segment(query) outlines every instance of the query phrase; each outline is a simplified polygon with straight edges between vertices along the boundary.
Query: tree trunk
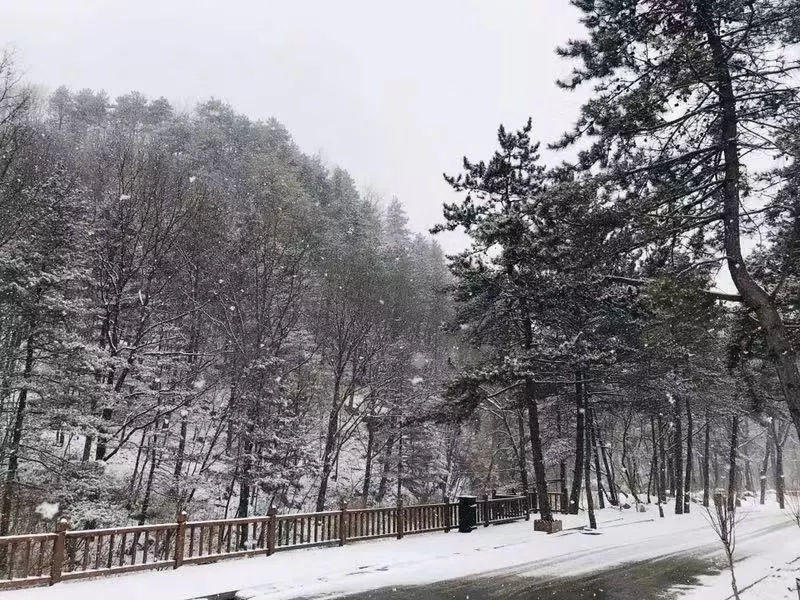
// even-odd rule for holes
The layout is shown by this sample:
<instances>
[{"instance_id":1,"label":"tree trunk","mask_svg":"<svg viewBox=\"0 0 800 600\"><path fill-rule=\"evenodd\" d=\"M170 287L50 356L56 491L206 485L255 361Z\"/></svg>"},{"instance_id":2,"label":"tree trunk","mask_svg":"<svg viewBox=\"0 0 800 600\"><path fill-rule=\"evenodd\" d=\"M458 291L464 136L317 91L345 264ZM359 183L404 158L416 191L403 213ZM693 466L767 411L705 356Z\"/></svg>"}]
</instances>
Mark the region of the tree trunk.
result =
<instances>
[{"instance_id":1,"label":"tree trunk","mask_svg":"<svg viewBox=\"0 0 800 600\"><path fill-rule=\"evenodd\" d=\"M338 376L334 382L333 403L329 415L326 434L326 440L322 460L322 468L320 482L316 503L316 512L321 512L324 510L329 479L332 471L334 455L334 449L339 418L340 402L340 379Z\"/></svg>"},{"instance_id":2,"label":"tree trunk","mask_svg":"<svg viewBox=\"0 0 800 600\"><path fill-rule=\"evenodd\" d=\"M655 466L656 462L655 460L655 456L657 452L655 445L652 449L650 465L648 477L647 490L646 489L647 503L650 504L651 502L651 489L653 485L654 473Z\"/></svg>"},{"instance_id":3,"label":"tree trunk","mask_svg":"<svg viewBox=\"0 0 800 600\"><path fill-rule=\"evenodd\" d=\"M561 498L567 498L568 496L566 463L562 456L559 461L559 489L561 494ZM557 437L561 440L563 435L562 426L561 407L557 405L556 410Z\"/></svg>"},{"instance_id":4,"label":"tree trunk","mask_svg":"<svg viewBox=\"0 0 800 600\"><path fill-rule=\"evenodd\" d=\"M538 408L535 392L535 384L529 376L525 381L525 399L528 410L528 417L532 452L535 484L539 507L540 519L544 521L552 521L553 517L547 492L546 474L545 470L539 425Z\"/></svg>"},{"instance_id":5,"label":"tree trunk","mask_svg":"<svg viewBox=\"0 0 800 600\"><path fill-rule=\"evenodd\" d=\"M752 475L752 465L750 455L749 420L745 418L742 423L742 434L745 441L742 449L744 456L744 464L743 468L745 489L750 492L754 492L755 488Z\"/></svg>"},{"instance_id":6,"label":"tree trunk","mask_svg":"<svg viewBox=\"0 0 800 600\"><path fill-rule=\"evenodd\" d=\"M138 448L133 471L129 488L129 496L127 500L127 507L130 511L135 504L134 498L138 496L138 490L136 486L137 478L139 474L139 467L142 463L142 470L145 466L142 462L142 454L143 456L148 427L143 427L141 436ZM144 462L146 463L146 457Z\"/></svg>"},{"instance_id":7,"label":"tree trunk","mask_svg":"<svg viewBox=\"0 0 800 600\"><path fill-rule=\"evenodd\" d=\"M112 416L112 410L108 407L104 407L101 412L101 418L103 423L99 429L99 434L97 437L97 441L95 453L95 460L102 461L105 457L108 440L108 426L105 424L110 421Z\"/></svg>"},{"instance_id":8,"label":"tree trunk","mask_svg":"<svg viewBox=\"0 0 800 600\"><path fill-rule=\"evenodd\" d=\"M587 424L588 434L590 437L590 447L592 450L594 461L596 475L598 495L598 504L600 509L605 509L605 501L603 495L602 476L594 424L595 420L594 409L589 409L587 406Z\"/></svg>"},{"instance_id":9,"label":"tree trunk","mask_svg":"<svg viewBox=\"0 0 800 600\"><path fill-rule=\"evenodd\" d=\"M693 455L693 418L690 399L687 396L686 401L687 425L686 469L684 488L684 513L690 513L690 498L692 483Z\"/></svg>"},{"instance_id":10,"label":"tree trunk","mask_svg":"<svg viewBox=\"0 0 800 600\"><path fill-rule=\"evenodd\" d=\"M667 431L668 448L671 450L667 454L667 473L669 481L669 485L670 495L674 496L676 491L676 479L675 474L674 453L673 449L675 444L674 426Z\"/></svg>"},{"instance_id":11,"label":"tree trunk","mask_svg":"<svg viewBox=\"0 0 800 600\"><path fill-rule=\"evenodd\" d=\"M655 421L654 417L650 416L652 442L654 449L654 468L657 474L655 478L657 503L659 512L659 517L663 519L664 515L662 502L663 492L662 486L664 481L663 472L660 468L659 457L660 452L656 450L657 446L657 441Z\"/></svg>"},{"instance_id":12,"label":"tree trunk","mask_svg":"<svg viewBox=\"0 0 800 600\"><path fill-rule=\"evenodd\" d=\"M365 461L365 465L364 478L362 490L362 505L366 508L368 503L369 491L371 482L372 458L374 443L374 427L368 419L366 426L367 426L367 441Z\"/></svg>"},{"instance_id":13,"label":"tree trunk","mask_svg":"<svg viewBox=\"0 0 800 600\"><path fill-rule=\"evenodd\" d=\"M517 421L519 440L517 456L519 467L521 484L524 494L527 495L529 488L525 448L524 412L524 408L517 411Z\"/></svg>"},{"instance_id":14,"label":"tree trunk","mask_svg":"<svg viewBox=\"0 0 800 600\"><path fill-rule=\"evenodd\" d=\"M591 436L585 435L585 443L586 447L584 455L584 475L585 481L584 483L586 495L586 506L591 530L592 529L597 529L597 524L594 509L594 505L591 487L590 467L592 452ZM588 409L586 412L586 418L590 418L588 416ZM598 489L598 496L600 493Z\"/></svg>"},{"instance_id":15,"label":"tree trunk","mask_svg":"<svg viewBox=\"0 0 800 600\"><path fill-rule=\"evenodd\" d=\"M182 474L183 464L187 434L187 417L182 415L181 418L180 434L175 466L174 473L175 480L178 480Z\"/></svg>"},{"instance_id":16,"label":"tree trunk","mask_svg":"<svg viewBox=\"0 0 800 600\"><path fill-rule=\"evenodd\" d=\"M600 426L595 414L593 421L596 434L597 443L599 447L603 461L603 465L606 473L606 478L609 491L609 499L612 506L618 506L619 502L617 494L613 468L604 443L600 434Z\"/></svg>"},{"instance_id":17,"label":"tree trunk","mask_svg":"<svg viewBox=\"0 0 800 600\"><path fill-rule=\"evenodd\" d=\"M703 469L702 468L703 478L703 507L709 507L710 493L710 438L710 432L711 426L709 412L707 407L705 421L704 444Z\"/></svg>"},{"instance_id":18,"label":"tree trunk","mask_svg":"<svg viewBox=\"0 0 800 600\"><path fill-rule=\"evenodd\" d=\"M32 372L34 360L34 340L33 335L29 335L26 344L26 355L23 376L24 384L18 395L10 446L2 499L0 506L0 536L6 536L10 533L12 503L14 495L19 464L19 453L26 409L29 382Z\"/></svg>"},{"instance_id":19,"label":"tree trunk","mask_svg":"<svg viewBox=\"0 0 800 600\"><path fill-rule=\"evenodd\" d=\"M388 486L389 475L391 468L391 457L394 444L394 434L389 434L383 454L384 457L382 462L383 464L381 476L375 500L378 505L382 502L386 494Z\"/></svg>"},{"instance_id":20,"label":"tree trunk","mask_svg":"<svg viewBox=\"0 0 800 600\"><path fill-rule=\"evenodd\" d=\"M92 446L94 439L94 435L87 433L84 439L84 444L82 456L82 462L86 462L90 459ZM94 412L94 409L91 410Z\"/></svg>"},{"instance_id":21,"label":"tree trunk","mask_svg":"<svg viewBox=\"0 0 800 600\"><path fill-rule=\"evenodd\" d=\"M658 439L660 462L659 482L660 494L660 500L663 504L666 500L666 452L664 441L664 432L661 414L659 413L657 418L658 432Z\"/></svg>"},{"instance_id":22,"label":"tree trunk","mask_svg":"<svg viewBox=\"0 0 800 600\"><path fill-rule=\"evenodd\" d=\"M738 439L739 419L739 415L734 415L731 422L732 428L731 433L729 459L728 501L727 502L729 511L735 510L735 498L738 485L737 482L737 466L736 462Z\"/></svg>"},{"instance_id":23,"label":"tree trunk","mask_svg":"<svg viewBox=\"0 0 800 600\"><path fill-rule=\"evenodd\" d=\"M675 514L683 514L684 499L683 494L683 457L682 428L680 414L680 399L676 397L674 400L674 456L673 460L675 472Z\"/></svg>"},{"instance_id":24,"label":"tree trunk","mask_svg":"<svg viewBox=\"0 0 800 600\"><path fill-rule=\"evenodd\" d=\"M775 478L776 498L780 509L785 509L785 499L784 488L785 484L783 464L783 444L777 428L775 424L775 418L771 423L771 427L775 452Z\"/></svg>"},{"instance_id":25,"label":"tree trunk","mask_svg":"<svg viewBox=\"0 0 800 600\"><path fill-rule=\"evenodd\" d=\"M144 492L141 508L141 512L139 516L138 524L143 525L146 520L147 512L149 509L150 498L153 486L156 463L157 458L156 454L157 438L157 424L153 430L151 445L150 468L148 473L148 477Z\"/></svg>"},{"instance_id":26,"label":"tree trunk","mask_svg":"<svg viewBox=\"0 0 800 600\"><path fill-rule=\"evenodd\" d=\"M585 411L584 392L583 375L581 370L577 370L575 374L576 429L575 448L575 459L570 499L569 513L578 515L581 490L582 474L584 462L585 434Z\"/></svg>"},{"instance_id":27,"label":"tree trunk","mask_svg":"<svg viewBox=\"0 0 800 600\"><path fill-rule=\"evenodd\" d=\"M248 516L248 511L250 499L251 486L252 456L253 446L249 430L243 443L242 464L239 477L240 492L236 515L237 518L243 518Z\"/></svg>"},{"instance_id":28,"label":"tree trunk","mask_svg":"<svg viewBox=\"0 0 800 600\"><path fill-rule=\"evenodd\" d=\"M765 437L765 452L760 471L760 504L764 506L766 498L766 492L767 474L773 443L771 433L769 429L767 429Z\"/></svg>"}]
</instances>

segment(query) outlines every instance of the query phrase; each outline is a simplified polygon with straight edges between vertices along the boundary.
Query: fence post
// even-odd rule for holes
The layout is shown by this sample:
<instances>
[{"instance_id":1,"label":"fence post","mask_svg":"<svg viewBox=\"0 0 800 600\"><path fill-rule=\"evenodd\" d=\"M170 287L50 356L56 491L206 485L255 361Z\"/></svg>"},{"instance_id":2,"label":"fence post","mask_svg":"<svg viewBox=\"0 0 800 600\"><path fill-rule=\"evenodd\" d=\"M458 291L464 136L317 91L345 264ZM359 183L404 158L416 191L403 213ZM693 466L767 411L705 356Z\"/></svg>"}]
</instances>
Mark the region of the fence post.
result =
<instances>
[{"instance_id":1,"label":"fence post","mask_svg":"<svg viewBox=\"0 0 800 600\"><path fill-rule=\"evenodd\" d=\"M54 584L61 581L64 558L66 532L68 524L65 518L61 518L56 525L56 538L54 542L51 564L50 585Z\"/></svg>"},{"instance_id":2,"label":"fence post","mask_svg":"<svg viewBox=\"0 0 800 600\"><path fill-rule=\"evenodd\" d=\"M405 516L402 498L398 498L396 510L397 514L397 539L402 539L404 534L405 524Z\"/></svg>"},{"instance_id":3,"label":"fence post","mask_svg":"<svg viewBox=\"0 0 800 600\"><path fill-rule=\"evenodd\" d=\"M530 496L527 490L523 490L523 507L525 519L526 521L530 520Z\"/></svg>"},{"instance_id":4,"label":"fence post","mask_svg":"<svg viewBox=\"0 0 800 600\"><path fill-rule=\"evenodd\" d=\"M277 508L271 505L267 512L268 517L267 526L267 538L266 542L267 546L267 555L271 555L275 552L276 542L276 535L277 529L276 524Z\"/></svg>"},{"instance_id":5,"label":"fence post","mask_svg":"<svg viewBox=\"0 0 800 600\"><path fill-rule=\"evenodd\" d=\"M173 568L176 569L180 567L183 563L184 555L184 545L187 514L185 511L180 511L177 516L177 522L175 540L174 565Z\"/></svg>"},{"instance_id":6,"label":"fence post","mask_svg":"<svg viewBox=\"0 0 800 600\"><path fill-rule=\"evenodd\" d=\"M490 509L489 496L486 494L483 495L484 509L483 513L484 519L484 527L488 527L490 523Z\"/></svg>"},{"instance_id":7,"label":"fence post","mask_svg":"<svg viewBox=\"0 0 800 600\"><path fill-rule=\"evenodd\" d=\"M348 530L349 523L347 511L347 502L342 502L340 507L339 524L339 546L343 546L346 542Z\"/></svg>"},{"instance_id":8,"label":"fence post","mask_svg":"<svg viewBox=\"0 0 800 600\"><path fill-rule=\"evenodd\" d=\"M452 525L451 520L451 511L450 502L449 498L445 496L443 500L444 500L444 531L448 533Z\"/></svg>"}]
</instances>

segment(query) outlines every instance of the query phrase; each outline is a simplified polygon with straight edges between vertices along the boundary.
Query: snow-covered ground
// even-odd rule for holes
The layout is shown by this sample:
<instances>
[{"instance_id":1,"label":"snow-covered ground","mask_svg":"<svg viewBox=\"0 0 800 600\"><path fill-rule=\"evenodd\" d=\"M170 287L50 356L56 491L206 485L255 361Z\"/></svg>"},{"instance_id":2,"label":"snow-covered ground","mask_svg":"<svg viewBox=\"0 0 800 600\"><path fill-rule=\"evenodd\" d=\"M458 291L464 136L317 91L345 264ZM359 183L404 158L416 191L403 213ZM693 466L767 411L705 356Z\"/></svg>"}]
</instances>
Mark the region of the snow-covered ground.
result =
<instances>
[{"instance_id":1,"label":"snow-covered ground","mask_svg":"<svg viewBox=\"0 0 800 600\"><path fill-rule=\"evenodd\" d=\"M778 600L783 599L796 600L798 596L797 580L800 580L800 528L793 524L790 528L782 530L779 535L773 535L751 538L737 545L735 573L742 600ZM699 600L732 598L731 577L729 570L725 570L718 575L700 577L700 586L689 590L680 596L680 600Z\"/></svg>"},{"instance_id":2,"label":"snow-covered ground","mask_svg":"<svg viewBox=\"0 0 800 600\"><path fill-rule=\"evenodd\" d=\"M170 571L135 574L111 578L59 584L52 587L8 592L0 595L5 600L85 600L89 599L148 600L198 598L236 590L240 599L276 600L303 597L329 597L383 587L422 584L511 569L518 576L545 578L582 575L634 561L643 561L676 554L716 555L720 547L704 517L702 507L694 505L691 515L659 517L653 505L644 513L607 509L598 513L602 535L585 535L577 529L587 521L585 515L564 516L564 526L576 528L551 536L532 532L532 521L481 528L467 535L455 531L409 536L400 541L394 539L354 543L341 548L320 548L282 552L273 556L237 560ZM739 526L738 555L744 558L738 576L741 588L777 570L788 575L788 562L800 555L800 532L787 516L773 507L746 506L741 509L746 516ZM730 591L727 573L705 579L702 593L690 592L685 598L725 599ZM744 598L793 598L776 578L769 577L744 594ZM759 586L776 586L774 595L761 593Z\"/></svg>"}]
</instances>

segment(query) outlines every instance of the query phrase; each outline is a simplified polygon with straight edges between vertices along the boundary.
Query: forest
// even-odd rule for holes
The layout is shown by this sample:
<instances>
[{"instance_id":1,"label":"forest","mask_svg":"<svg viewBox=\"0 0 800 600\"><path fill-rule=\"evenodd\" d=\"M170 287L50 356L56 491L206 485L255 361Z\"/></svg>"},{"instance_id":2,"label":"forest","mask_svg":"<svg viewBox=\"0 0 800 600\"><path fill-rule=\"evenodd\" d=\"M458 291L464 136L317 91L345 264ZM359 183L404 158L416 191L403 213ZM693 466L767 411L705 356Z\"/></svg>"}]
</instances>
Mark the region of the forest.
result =
<instances>
[{"instance_id":1,"label":"forest","mask_svg":"<svg viewBox=\"0 0 800 600\"><path fill-rule=\"evenodd\" d=\"M54 519L65 517L74 530L169 521L184 510L195 518L238 517L278 512L430 502L497 492L537 492L542 521L554 519L546 491L562 491L570 511L645 503L680 514L706 505L716 490L765 499L769 490L783 508L784 490L800 488L800 313L799 91L787 49L800 37L800 13L793 2L697 1L697 8L662 12L662 1L629 3L574 1L582 13L587 39L570 41L557 51L575 69L559 84L566 90L593 87L573 128L544 149L534 135L536 119L498 129L496 146L444 178L455 195L431 232L412 232L402 201L359 188L347 171L300 150L285 127L275 120L256 121L214 98L179 111L168 100L131 92L114 98L91 89L43 91L23 78L10 51L0 58L0 535L52 530ZM466 233L465 249L447 256L435 239L443 230Z\"/></svg>"}]
</instances>

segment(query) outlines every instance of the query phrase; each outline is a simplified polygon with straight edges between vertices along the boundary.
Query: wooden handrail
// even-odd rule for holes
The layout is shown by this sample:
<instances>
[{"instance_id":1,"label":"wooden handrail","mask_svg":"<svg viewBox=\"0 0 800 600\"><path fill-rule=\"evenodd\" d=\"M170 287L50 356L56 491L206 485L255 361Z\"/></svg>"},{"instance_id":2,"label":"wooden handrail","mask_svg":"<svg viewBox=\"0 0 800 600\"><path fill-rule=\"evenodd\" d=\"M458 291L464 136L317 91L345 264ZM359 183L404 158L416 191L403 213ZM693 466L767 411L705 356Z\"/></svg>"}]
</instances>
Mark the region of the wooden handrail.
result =
<instances>
[{"instance_id":1,"label":"wooden handrail","mask_svg":"<svg viewBox=\"0 0 800 600\"><path fill-rule=\"evenodd\" d=\"M352 540L374 539L437 531L449 531L458 527L458 503L446 500L441 503L434 503L348 509L345 504L339 510L303 513L278 514L272 507L266 515L220 519L189 521L183 512L175 522L69 531L65 519L59 522L55 533L18 534L0 537L5 556L5 580L0 582L0 589L56 583L60 581L152 569L177 568L184 564L195 564L229 558L273 553L280 550L324 544L345 544ZM531 494L497 498L485 498L478 501L484 524L528 518ZM561 498L558 492L549 492L552 499Z\"/></svg>"}]
</instances>

